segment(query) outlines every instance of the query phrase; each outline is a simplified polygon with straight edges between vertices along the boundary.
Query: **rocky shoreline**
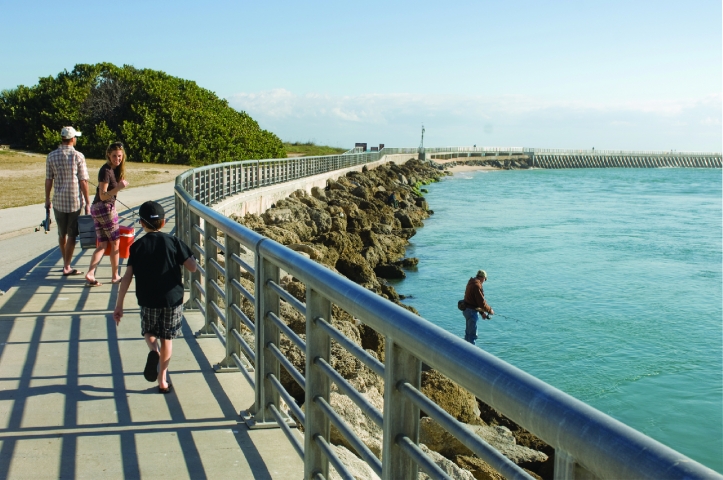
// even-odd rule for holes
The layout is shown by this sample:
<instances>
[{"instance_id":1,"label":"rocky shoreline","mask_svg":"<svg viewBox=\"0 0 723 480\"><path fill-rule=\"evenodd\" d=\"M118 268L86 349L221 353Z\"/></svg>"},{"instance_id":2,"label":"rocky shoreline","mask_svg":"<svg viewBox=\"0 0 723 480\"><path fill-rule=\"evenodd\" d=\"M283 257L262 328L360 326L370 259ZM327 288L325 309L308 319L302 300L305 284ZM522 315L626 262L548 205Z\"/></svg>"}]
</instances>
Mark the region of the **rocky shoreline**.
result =
<instances>
[{"instance_id":1,"label":"rocky shoreline","mask_svg":"<svg viewBox=\"0 0 723 480\"><path fill-rule=\"evenodd\" d=\"M476 158L466 158L462 157L449 160L434 160L446 168L450 168L453 171L458 171L463 169L467 170L488 169L500 170L527 169L531 168L531 160L528 158L507 158L500 160L483 160Z\"/></svg>"},{"instance_id":2,"label":"rocky shoreline","mask_svg":"<svg viewBox=\"0 0 723 480\"><path fill-rule=\"evenodd\" d=\"M402 298L386 280L405 278L405 269L416 267L417 259L405 257L406 245L426 218L433 214L423 196L425 185L451 174L448 170L413 159L402 165L388 163L371 170L352 172L327 183L326 189L313 188L310 194L299 189L261 215L231 216L234 220L334 270L366 288L415 313L415 309L401 302ZM555 450L478 400L474 396L434 370L429 370L422 373L422 390L426 395L536 478L552 478ZM422 417L419 441L427 446L436 462L454 478L498 479L502 477L443 430L430 417ZM332 341L331 365L378 409L383 410L383 381L351 354ZM375 454L381 455L381 429L363 415L353 402L333 388L330 403ZM384 338L335 305L332 309L332 325L379 360L384 362ZM356 472L357 478L376 478L368 466L355 456L353 447L332 427L331 440L339 456ZM280 315L293 331L304 339L306 330L305 317L282 300ZM304 355L283 335L281 349L299 372L305 371ZM301 406L304 400L304 392L287 372L282 368L280 381ZM305 285L288 275L281 282L284 288L301 301L305 301ZM253 318L253 304L244 300L242 311ZM251 277L240 280L248 288L253 288ZM253 345L252 331L242 333Z\"/></svg>"}]
</instances>

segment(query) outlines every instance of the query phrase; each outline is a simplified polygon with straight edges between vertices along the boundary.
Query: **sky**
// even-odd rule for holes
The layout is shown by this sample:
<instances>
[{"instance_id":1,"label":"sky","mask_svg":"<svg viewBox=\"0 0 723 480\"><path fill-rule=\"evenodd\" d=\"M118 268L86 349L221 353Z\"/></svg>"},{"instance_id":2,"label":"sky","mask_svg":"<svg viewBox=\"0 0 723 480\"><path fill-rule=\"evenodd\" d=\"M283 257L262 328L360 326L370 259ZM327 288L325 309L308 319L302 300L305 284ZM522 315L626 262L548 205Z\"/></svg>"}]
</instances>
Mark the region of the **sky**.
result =
<instances>
[{"instance_id":1,"label":"sky","mask_svg":"<svg viewBox=\"0 0 723 480\"><path fill-rule=\"evenodd\" d=\"M639 150L722 151L722 16L720 0L654 1L434 1L364 2L130 1L121 2L76 1L60 9L58 2L0 0L3 21L0 30L0 90L35 85L40 77L53 76L78 64L103 62L154 69L195 82L252 116L263 127L285 140L351 147L358 141L395 147L417 147L424 124L426 146L506 146L549 148Z\"/></svg>"}]
</instances>

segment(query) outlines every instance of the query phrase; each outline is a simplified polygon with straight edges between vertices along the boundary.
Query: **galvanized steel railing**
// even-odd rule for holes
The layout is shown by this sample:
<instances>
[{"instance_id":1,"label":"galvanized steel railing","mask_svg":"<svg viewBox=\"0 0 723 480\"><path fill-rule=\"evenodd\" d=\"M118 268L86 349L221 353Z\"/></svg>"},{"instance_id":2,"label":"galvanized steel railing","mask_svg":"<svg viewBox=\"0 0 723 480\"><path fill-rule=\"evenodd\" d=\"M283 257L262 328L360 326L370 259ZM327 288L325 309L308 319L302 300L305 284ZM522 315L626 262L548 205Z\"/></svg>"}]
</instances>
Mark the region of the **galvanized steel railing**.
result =
<instances>
[{"instance_id":1,"label":"galvanized steel railing","mask_svg":"<svg viewBox=\"0 0 723 480\"><path fill-rule=\"evenodd\" d=\"M328 478L329 463L345 478L352 477L329 445L330 424L335 426L376 474L385 479L416 479L418 467L433 478L449 478L418 446L420 411L425 412L487 463L508 478L531 478L528 474L458 422L419 391L423 361L555 448L555 477L571 479L592 475L602 478L718 478L722 476L474 346L301 255L242 226L213 210L209 205L238 192L377 159L387 153L415 153L417 149L386 149L378 153L250 161L208 166L186 172L175 180L177 233L197 253L202 268L185 278L190 291L189 306L203 313L206 323L200 334L217 336L226 347L226 357L219 362L219 371L239 369L255 389L255 402L246 419L251 428L280 427L304 461L304 478ZM330 366L332 341L336 342L384 380L384 409L380 412ZM381 460L370 451L330 405L331 382L384 431ZM332 303L385 337L385 363L377 360L337 330L331 323ZM281 300L303 314L306 320L305 340L294 333L280 317ZM280 369L285 368L306 393L303 411L280 383ZM305 372L298 372L280 349L282 334L305 354ZM306 301L302 303L281 287L282 270L306 285ZM244 299L253 304L253 319L243 312ZM295 420L304 426L303 442L293 428ZM254 279L253 292L243 286L242 277ZM250 330L253 345L246 340Z\"/></svg>"},{"instance_id":2,"label":"galvanized steel railing","mask_svg":"<svg viewBox=\"0 0 723 480\"><path fill-rule=\"evenodd\" d=\"M176 179L186 192L206 205L211 205L223 199L244 191L315 175L375 161L382 157L379 152L361 153L346 153L339 155L239 161L201 167L190 170Z\"/></svg>"}]
</instances>

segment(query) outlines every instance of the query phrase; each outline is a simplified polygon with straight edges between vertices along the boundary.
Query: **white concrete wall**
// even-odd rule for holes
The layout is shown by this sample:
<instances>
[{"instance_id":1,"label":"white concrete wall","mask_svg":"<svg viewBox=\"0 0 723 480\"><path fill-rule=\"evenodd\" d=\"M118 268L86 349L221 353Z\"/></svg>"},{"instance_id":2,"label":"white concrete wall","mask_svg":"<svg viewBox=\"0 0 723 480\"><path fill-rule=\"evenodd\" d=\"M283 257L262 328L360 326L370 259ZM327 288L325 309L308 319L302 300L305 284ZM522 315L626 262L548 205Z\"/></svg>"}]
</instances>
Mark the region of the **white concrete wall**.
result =
<instances>
[{"instance_id":1,"label":"white concrete wall","mask_svg":"<svg viewBox=\"0 0 723 480\"><path fill-rule=\"evenodd\" d=\"M351 171L361 171L364 166L371 170L384 163L391 162L398 164L406 163L410 159L417 158L417 154L397 154L393 155L386 155L376 162L372 162L299 179L280 184L271 185L243 192L223 200L217 204L211 205L213 209L227 216L234 214L242 216L249 213L260 214L269 209L271 205L288 196L296 190L303 189L310 193L313 187L325 188L327 179L336 179Z\"/></svg>"}]
</instances>

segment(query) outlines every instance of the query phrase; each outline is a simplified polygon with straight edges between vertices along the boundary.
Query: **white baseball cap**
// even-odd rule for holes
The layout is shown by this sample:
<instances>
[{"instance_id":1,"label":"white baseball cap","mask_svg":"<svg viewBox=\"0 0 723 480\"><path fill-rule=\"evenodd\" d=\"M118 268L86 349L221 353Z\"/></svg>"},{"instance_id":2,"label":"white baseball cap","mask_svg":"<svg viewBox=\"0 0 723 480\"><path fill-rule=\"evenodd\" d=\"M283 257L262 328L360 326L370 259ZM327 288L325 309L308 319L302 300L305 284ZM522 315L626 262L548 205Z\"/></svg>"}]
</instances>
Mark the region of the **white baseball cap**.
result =
<instances>
[{"instance_id":1,"label":"white baseball cap","mask_svg":"<svg viewBox=\"0 0 723 480\"><path fill-rule=\"evenodd\" d=\"M63 127L61 131L61 137L64 139L68 140L73 138L82 136L81 132L75 130L73 127L67 126L68 127Z\"/></svg>"}]
</instances>

